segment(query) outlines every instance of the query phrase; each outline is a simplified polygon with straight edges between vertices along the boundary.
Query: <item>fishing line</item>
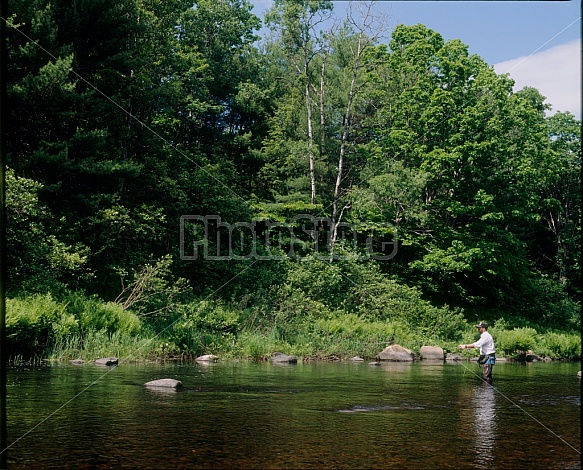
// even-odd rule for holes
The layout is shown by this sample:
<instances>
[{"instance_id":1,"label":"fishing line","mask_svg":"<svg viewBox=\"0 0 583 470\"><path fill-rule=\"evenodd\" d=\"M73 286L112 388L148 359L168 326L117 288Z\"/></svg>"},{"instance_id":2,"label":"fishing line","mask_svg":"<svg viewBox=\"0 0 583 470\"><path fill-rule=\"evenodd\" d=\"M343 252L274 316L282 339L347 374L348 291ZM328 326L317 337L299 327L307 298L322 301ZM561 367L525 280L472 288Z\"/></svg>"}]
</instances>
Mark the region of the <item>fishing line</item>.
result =
<instances>
[{"instance_id":1,"label":"fishing line","mask_svg":"<svg viewBox=\"0 0 583 470\"><path fill-rule=\"evenodd\" d=\"M233 191L233 190L203 168L195 161L158 133L111 98L73 69L70 71L82 81L118 108L129 117L137 122L149 131L157 138L166 144L217 182L237 198L252 208L257 209L248 201ZM0 450L2 454L15 444L24 438L74 400L91 387L110 373L116 366L111 369L93 382L39 422L24 434L10 444L4 449ZM33 44L54 60L59 61L57 57L10 22L0 15L0 20L4 21L7 25L15 30ZM204 301L208 300L223 288L254 265L258 260L256 259L207 296ZM177 319L158 333L139 348L130 354L126 359L134 356L143 348L159 337L162 333L170 328L180 320Z\"/></svg>"},{"instance_id":2,"label":"fishing line","mask_svg":"<svg viewBox=\"0 0 583 470\"><path fill-rule=\"evenodd\" d=\"M10 448L18 442L23 439L37 428L47 421L70 403L73 401L107 375L117 368L117 366L112 366L108 371L98 378L91 383L51 413L15 440L12 443L8 444L6 448L1 450L0 453L4 453Z\"/></svg>"},{"instance_id":3,"label":"fishing line","mask_svg":"<svg viewBox=\"0 0 583 470\"><path fill-rule=\"evenodd\" d=\"M113 367L86 387L39 422L21 436L11 443L4 449L0 451L2 454L15 444L24 438L38 427L48 420L90 388L105 377L112 371L119 366L113 366ZM214 291L208 295L203 301L203 302L209 299L243 273L254 265L259 260L255 260ZM180 320L177 319L140 347L126 357L126 360L132 357L144 347L149 344L161 335L165 331L170 328Z\"/></svg>"},{"instance_id":4,"label":"fishing line","mask_svg":"<svg viewBox=\"0 0 583 470\"><path fill-rule=\"evenodd\" d=\"M257 259L236 274L226 282L205 297L201 302L205 302L214 296L219 291L230 283L239 276L249 269L256 263L260 260ZM158 337L164 332L176 324L180 319L177 319L169 325L163 329L152 338L143 345L127 356L127 358L131 358Z\"/></svg>"},{"instance_id":5,"label":"fishing line","mask_svg":"<svg viewBox=\"0 0 583 470\"><path fill-rule=\"evenodd\" d=\"M137 122L159 139L201 170L225 188L234 196L252 208L256 209L251 203L236 193L227 185L207 171L191 158L145 123L135 116L89 81L75 70L71 68L71 72L78 78L118 108L128 116ZM21 436L1 450L0 453L4 453L15 444L24 438L81 395L106 376L118 366L115 366L102 375L58 408L35 425ZM32 43L55 61L60 60L56 56L10 22L3 17L0 17L6 24ZM203 300L206 301L254 265L258 260L256 259L211 293ZM134 357L141 349L145 347L178 322L180 320L177 319L125 358L128 359Z\"/></svg>"},{"instance_id":6,"label":"fishing line","mask_svg":"<svg viewBox=\"0 0 583 470\"><path fill-rule=\"evenodd\" d=\"M134 120L175 151L213 179L237 198L252 208L257 209L248 201L233 191L232 189L206 170L199 164L145 123L103 92L73 69L70 69L72 73L91 88L119 109L129 117ZM53 416L117 367L115 366L74 396L16 440L0 451L2 453L29 434L34 430ZM54 60L60 60L57 57L10 22L5 17L0 17L7 25L15 30L33 44ZM515 403L494 387L495 391L501 395L566 444L578 453L581 454L580 452L525 410ZM257 260L255 261L235 275L225 283L207 296L206 300L214 295L224 287L255 264ZM522 61L520 63L527 59L579 20L578 18L534 51ZM415 139L413 143L415 143L424 137L431 131L451 118L453 114L441 121L422 135ZM178 321L178 319L155 336L152 341ZM375 176L376 172L357 183L360 184ZM463 364L465 369L469 370L472 374L477 375ZM136 354L141 348L136 350L129 357ZM352 280L343 273L340 273L346 278ZM148 342L142 347L150 343Z\"/></svg>"},{"instance_id":7,"label":"fishing line","mask_svg":"<svg viewBox=\"0 0 583 470\"><path fill-rule=\"evenodd\" d=\"M508 397L491 384L487 384L490 386L498 393L524 413L576 452L581 456L581 451L578 450L558 435L539 420ZM541 45L522 60L505 73L508 73L532 56L547 44L557 37L581 19L579 16L578 18L565 27L548 40ZM434 126L421 135L412 142L411 146L426 136L430 132L453 117L453 113L444 118ZM466 370L476 376L482 381L482 377L481 377L462 363L464 370L464 377ZM366 179L361 180L356 184L359 185L365 182L369 179L379 174L373 171L372 175L368 175ZM356 285L356 283L345 274L340 272L341 275ZM322 209L321 213L324 214L323 210L331 208L332 203L325 208ZM404 151L402 151L395 156L401 156ZM469 99L461 106L468 104L470 100ZM345 196L340 196L340 200Z\"/></svg>"},{"instance_id":8,"label":"fishing line","mask_svg":"<svg viewBox=\"0 0 583 470\"><path fill-rule=\"evenodd\" d=\"M499 394L528 416L561 441L581 456L581 451L577 449L569 443L530 413L523 408L491 384L487 382L484 382L491 387ZM477 377L481 380L483 380L481 376L467 367L462 361L458 361L464 368Z\"/></svg>"},{"instance_id":9,"label":"fishing line","mask_svg":"<svg viewBox=\"0 0 583 470\"><path fill-rule=\"evenodd\" d=\"M256 209L253 205L236 193L229 187L213 175L207 171L200 165L153 129L130 112L73 69L70 70L74 75L132 119L149 131L157 138L161 141L166 144L225 188L233 195L251 207ZM42 420L23 435L17 439L0 452L2 453L33 431L86 391L93 385L105 377L111 371L109 371L97 379L49 415ZM1 16L0 19L41 50L55 61L60 59L57 57L17 27L13 25ZM258 260L255 260L210 294L203 300L207 300L255 264ZM126 359L133 357L143 348L159 337L162 333L170 328L180 320L177 319L140 347L132 352Z\"/></svg>"},{"instance_id":10,"label":"fishing line","mask_svg":"<svg viewBox=\"0 0 583 470\"><path fill-rule=\"evenodd\" d=\"M517 67L536 53L547 44L557 37L581 19L581 17L579 17L548 40L527 56L523 58L523 59L508 70L504 73L508 73Z\"/></svg>"}]
</instances>

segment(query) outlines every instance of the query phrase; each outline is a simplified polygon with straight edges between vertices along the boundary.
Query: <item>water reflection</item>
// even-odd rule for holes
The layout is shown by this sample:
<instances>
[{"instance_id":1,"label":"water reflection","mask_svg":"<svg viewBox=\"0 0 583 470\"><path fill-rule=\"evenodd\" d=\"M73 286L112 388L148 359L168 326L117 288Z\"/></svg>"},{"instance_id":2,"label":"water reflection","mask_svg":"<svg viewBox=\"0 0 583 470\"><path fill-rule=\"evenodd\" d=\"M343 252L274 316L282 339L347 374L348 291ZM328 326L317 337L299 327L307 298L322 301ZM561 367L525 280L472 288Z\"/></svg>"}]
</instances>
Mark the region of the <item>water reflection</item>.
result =
<instances>
[{"instance_id":1,"label":"water reflection","mask_svg":"<svg viewBox=\"0 0 583 470\"><path fill-rule=\"evenodd\" d=\"M497 427L495 406L496 394L494 387L486 382L483 382L474 388L474 394L472 398L474 417L475 441L474 446L478 468L490 468L491 464L494 459L494 449L496 438Z\"/></svg>"},{"instance_id":2,"label":"water reflection","mask_svg":"<svg viewBox=\"0 0 583 470\"><path fill-rule=\"evenodd\" d=\"M575 468L579 454L555 436L541 439L541 424L508 402L506 395L521 403L521 397L538 398L527 405L548 429L557 430L575 444L580 438L580 383L576 375L581 365L561 363L541 364L536 376L524 376L524 366L497 365L496 389L467 376L466 369L454 364L382 364L378 367L340 363L297 364L291 367L277 367L264 363L218 363L207 368L196 364L124 365L106 375L95 367L57 366L41 370L8 370L8 403L9 469L99 469L131 468L216 469L230 468L255 469L385 469L389 470L448 469L488 469L505 470L551 468ZM143 385L157 377L175 378L183 382L183 389L153 390Z\"/></svg>"}]
</instances>

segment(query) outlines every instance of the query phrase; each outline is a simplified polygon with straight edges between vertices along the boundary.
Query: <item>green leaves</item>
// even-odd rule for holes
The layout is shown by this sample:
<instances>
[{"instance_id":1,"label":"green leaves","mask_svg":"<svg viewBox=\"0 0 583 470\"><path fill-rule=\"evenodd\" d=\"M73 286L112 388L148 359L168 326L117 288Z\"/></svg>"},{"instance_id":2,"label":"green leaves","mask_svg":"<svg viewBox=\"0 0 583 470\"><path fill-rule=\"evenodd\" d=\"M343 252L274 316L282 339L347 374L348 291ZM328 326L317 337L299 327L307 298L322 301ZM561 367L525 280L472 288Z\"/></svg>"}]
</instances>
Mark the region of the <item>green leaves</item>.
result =
<instances>
[{"instance_id":1,"label":"green leaves","mask_svg":"<svg viewBox=\"0 0 583 470\"><path fill-rule=\"evenodd\" d=\"M92 276L86 267L90 252L89 248L80 242L69 245L53 233L51 214L45 205L38 200L38 193L43 188L41 184L33 180L16 176L11 168L6 171L6 212L7 216L6 241L9 248L7 255L9 292L59 292L65 287L75 288ZM66 234L58 234L65 239Z\"/></svg>"},{"instance_id":2,"label":"green leaves","mask_svg":"<svg viewBox=\"0 0 583 470\"><path fill-rule=\"evenodd\" d=\"M247 1L127 0L95 0L80 2L33 0L13 3L9 43L8 89L10 114L7 142L9 166L8 183L10 267L15 289L43 292L80 287L113 300L120 292L119 273L132 273L132 288L147 278L155 301L140 312L163 309L162 293L175 280L188 280L197 293L219 291L224 297L246 295L282 282L278 307L290 314L295 306L317 316L344 309L364 315L358 302L369 305L377 319L399 310L406 318L407 301L419 306L429 298L434 304L514 311L533 298L528 316L554 322L571 316L569 297L580 299L580 123L566 112L544 117L550 106L537 90L530 88L514 93L512 79L498 74L459 40L448 41L425 25L396 26L388 46L379 42L381 31L350 18L341 27L329 21L333 4L327 1L277 0L265 17L274 34L259 44L255 34L261 26ZM396 257L362 266L345 260L309 265L294 262L256 265L252 275L237 277L248 263L169 262L177 256L181 215L215 215L230 223L262 219L289 223L299 213L356 226L357 235L399 236ZM415 310L420 328L429 328L431 319L455 326L458 318L424 305ZM546 316L545 294L552 293L556 317ZM363 300L369 288L379 301ZM302 255L310 259L312 246L305 245Z\"/></svg>"}]
</instances>

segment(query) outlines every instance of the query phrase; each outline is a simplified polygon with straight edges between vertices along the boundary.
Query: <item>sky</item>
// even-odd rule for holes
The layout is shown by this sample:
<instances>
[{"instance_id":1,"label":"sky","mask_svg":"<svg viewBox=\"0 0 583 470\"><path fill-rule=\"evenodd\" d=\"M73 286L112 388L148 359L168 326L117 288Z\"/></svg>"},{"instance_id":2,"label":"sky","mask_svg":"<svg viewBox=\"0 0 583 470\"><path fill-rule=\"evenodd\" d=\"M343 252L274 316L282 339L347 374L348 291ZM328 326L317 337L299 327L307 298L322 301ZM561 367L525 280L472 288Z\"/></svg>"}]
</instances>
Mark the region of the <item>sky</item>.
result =
<instances>
[{"instance_id":1,"label":"sky","mask_svg":"<svg viewBox=\"0 0 583 470\"><path fill-rule=\"evenodd\" d=\"M388 25L392 29L399 24L411 25L421 23L441 34L445 40L459 39L469 47L469 52L480 56L500 74L508 72L515 81L515 92L528 85L537 88L552 107L551 114L557 111L569 111L581 120L581 2L572 0L562 1L545 0L535 1L466 1L462 0L454 1L435 0L415 1L376 1L375 9L387 15ZM265 10L271 6L271 0L250 0L254 7L253 12L262 18ZM334 11L342 18L348 2L334 1Z\"/></svg>"}]
</instances>

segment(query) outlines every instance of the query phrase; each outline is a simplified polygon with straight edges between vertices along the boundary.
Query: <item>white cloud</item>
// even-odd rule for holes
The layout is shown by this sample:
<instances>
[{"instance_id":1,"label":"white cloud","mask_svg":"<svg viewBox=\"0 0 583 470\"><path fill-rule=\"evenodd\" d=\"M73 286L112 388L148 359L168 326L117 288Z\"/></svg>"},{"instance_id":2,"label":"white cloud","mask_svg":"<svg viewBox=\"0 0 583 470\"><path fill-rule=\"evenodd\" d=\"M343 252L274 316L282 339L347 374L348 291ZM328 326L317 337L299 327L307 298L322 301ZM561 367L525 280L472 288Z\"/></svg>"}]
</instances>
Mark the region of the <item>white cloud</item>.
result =
<instances>
[{"instance_id":1,"label":"white cloud","mask_svg":"<svg viewBox=\"0 0 583 470\"><path fill-rule=\"evenodd\" d=\"M577 119L581 119L581 40L575 40L527 57L523 57L495 64L494 67L497 74L509 73L511 78L515 80L514 92L526 86L537 88L546 99L546 103L552 104L551 114L557 111L571 111Z\"/></svg>"}]
</instances>

